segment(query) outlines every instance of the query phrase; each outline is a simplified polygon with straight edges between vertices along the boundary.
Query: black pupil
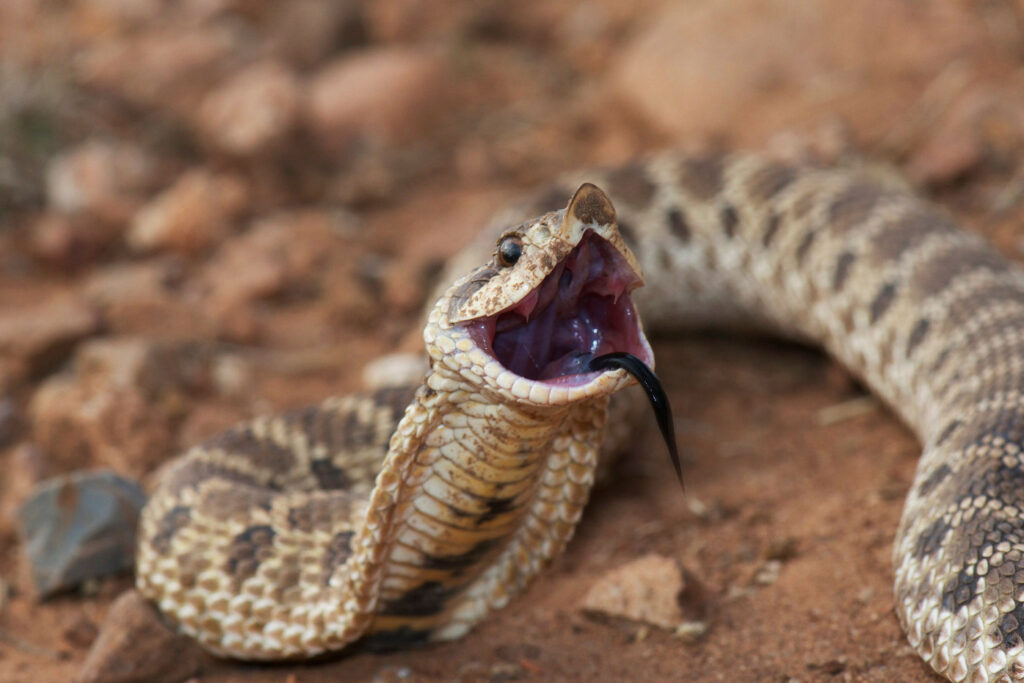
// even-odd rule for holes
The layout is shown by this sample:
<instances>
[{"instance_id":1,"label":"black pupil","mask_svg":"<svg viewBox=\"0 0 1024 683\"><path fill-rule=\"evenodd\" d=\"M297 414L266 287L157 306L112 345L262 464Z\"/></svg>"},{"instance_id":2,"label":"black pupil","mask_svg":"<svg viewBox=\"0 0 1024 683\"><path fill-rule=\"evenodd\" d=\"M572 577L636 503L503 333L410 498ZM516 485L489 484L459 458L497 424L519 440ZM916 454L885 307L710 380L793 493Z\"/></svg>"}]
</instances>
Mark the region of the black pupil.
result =
<instances>
[{"instance_id":1,"label":"black pupil","mask_svg":"<svg viewBox=\"0 0 1024 683\"><path fill-rule=\"evenodd\" d=\"M507 265L511 265L516 263L522 254L522 246L517 240L504 240L500 246L499 251L502 262Z\"/></svg>"}]
</instances>

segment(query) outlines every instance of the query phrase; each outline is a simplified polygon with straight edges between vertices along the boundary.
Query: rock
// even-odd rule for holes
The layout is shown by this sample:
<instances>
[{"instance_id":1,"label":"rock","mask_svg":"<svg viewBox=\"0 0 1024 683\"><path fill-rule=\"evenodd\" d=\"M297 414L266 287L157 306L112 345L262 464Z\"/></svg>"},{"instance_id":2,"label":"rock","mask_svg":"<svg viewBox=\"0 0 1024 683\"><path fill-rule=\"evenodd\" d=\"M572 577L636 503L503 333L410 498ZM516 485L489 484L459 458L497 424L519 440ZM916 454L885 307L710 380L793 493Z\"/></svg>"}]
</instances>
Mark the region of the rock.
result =
<instances>
[{"instance_id":1,"label":"rock","mask_svg":"<svg viewBox=\"0 0 1024 683\"><path fill-rule=\"evenodd\" d=\"M45 212L32 220L27 248L30 254L37 259L61 268L75 268L80 267L94 260L120 236L121 224L94 220L88 217L67 215L53 212Z\"/></svg>"},{"instance_id":2,"label":"rock","mask_svg":"<svg viewBox=\"0 0 1024 683\"><path fill-rule=\"evenodd\" d=\"M217 78L219 65L234 51L239 50L240 33L222 22L197 26L165 27L157 23L157 28L132 32L126 37L110 37L92 42L74 60L74 77L81 85L112 93L136 105L158 108L186 118L193 112L201 97Z\"/></svg>"},{"instance_id":3,"label":"rock","mask_svg":"<svg viewBox=\"0 0 1024 683\"><path fill-rule=\"evenodd\" d=\"M22 425L17 405L13 399L0 396L0 450L4 449L13 443L21 430Z\"/></svg>"},{"instance_id":4,"label":"rock","mask_svg":"<svg viewBox=\"0 0 1024 683\"><path fill-rule=\"evenodd\" d=\"M50 161L46 170L46 188L48 203L54 210L67 214L86 214L111 222L126 221L135 206L141 193L152 187L157 178L157 164L139 147L125 143L113 143L93 139L59 154Z\"/></svg>"},{"instance_id":5,"label":"rock","mask_svg":"<svg viewBox=\"0 0 1024 683\"><path fill-rule=\"evenodd\" d=\"M297 78L288 68L277 62L267 61L247 67L206 95L200 105L196 123L202 135L213 146L226 153L239 156L254 156L267 151L285 139L290 134L297 117L300 91Z\"/></svg>"},{"instance_id":6,"label":"rock","mask_svg":"<svg viewBox=\"0 0 1024 683\"><path fill-rule=\"evenodd\" d=\"M133 565L138 515L147 498L138 484L123 478L108 470L81 471L42 482L18 511L19 529L40 597L45 598L78 585L87 579L100 577L130 569Z\"/></svg>"},{"instance_id":7,"label":"rock","mask_svg":"<svg viewBox=\"0 0 1024 683\"><path fill-rule=\"evenodd\" d=\"M83 289L83 297L101 313L108 331L115 334L130 336L146 335L169 341L182 340L212 340L216 335L216 323L204 314L202 308L189 299L186 289L182 287L182 266L176 259L162 257L142 262L114 264L92 272L85 282Z\"/></svg>"},{"instance_id":8,"label":"rock","mask_svg":"<svg viewBox=\"0 0 1024 683\"><path fill-rule=\"evenodd\" d=\"M341 58L327 65L311 79L305 98L305 116L318 144L329 152L345 151L360 138L378 141L386 145L395 145L415 140L429 130L441 112L447 108L445 100L449 92L443 61L437 52L416 48L389 47L369 49Z\"/></svg>"},{"instance_id":9,"label":"rock","mask_svg":"<svg viewBox=\"0 0 1024 683\"><path fill-rule=\"evenodd\" d=\"M721 0L686 4L666 3L625 48L611 78L611 91L676 138L690 140L728 134L736 144L758 144L780 128L795 127L838 115L851 121L861 142L877 141L903 118L920 90L898 84L893 75L914 79L923 88L971 45L985 40L984 22L965 7L943 4L909 4L895 0L869 0L859 3L804 3L787 0Z\"/></svg>"},{"instance_id":10,"label":"rock","mask_svg":"<svg viewBox=\"0 0 1024 683\"><path fill-rule=\"evenodd\" d=\"M692 620L694 615L684 613L683 604L691 606L697 612L703 611L700 596L701 591L695 580L687 581L678 563L673 559L654 554L649 554L610 571L597 580L583 599L582 608L588 612L623 618L674 631L683 623Z\"/></svg>"},{"instance_id":11,"label":"rock","mask_svg":"<svg viewBox=\"0 0 1024 683\"><path fill-rule=\"evenodd\" d=\"M197 674L202 667L203 655L196 644L165 626L153 606L133 589L122 594L112 605L98 635L77 676L76 683L177 683Z\"/></svg>"},{"instance_id":12,"label":"rock","mask_svg":"<svg viewBox=\"0 0 1024 683\"><path fill-rule=\"evenodd\" d=\"M81 340L96 332L100 322L96 313L76 295L56 297L30 306L6 307L0 311L0 357L18 363L21 372L24 376L45 373L67 358L72 348Z\"/></svg>"},{"instance_id":13,"label":"rock","mask_svg":"<svg viewBox=\"0 0 1024 683\"><path fill-rule=\"evenodd\" d=\"M138 211L133 217L127 239L128 245L137 251L168 250L190 253L200 251L224 238L231 231L233 222L245 209L249 196L248 188L241 178L231 175L214 173L204 169L195 169L182 175L175 183Z\"/></svg>"},{"instance_id":14,"label":"rock","mask_svg":"<svg viewBox=\"0 0 1024 683\"><path fill-rule=\"evenodd\" d=\"M98 630L96 624L84 615L80 615L62 630L62 637L64 641L73 648L83 650L89 648L95 640L98 634Z\"/></svg>"},{"instance_id":15,"label":"rock","mask_svg":"<svg viewBox=\"0 0 1024 683\"><path fill-rule=\"evenodd\" d=\"M331 255L344 255L343 243L332 232L331 221L326 213L315 211L295 211L276 214L255 223L250 230L223 245L204 268L199 278L203 307L210 319L215 320L230 337L236 337L239 330L251 325L240 319L251 315L251 302L283 293L292 288L317 289L318 269Z\"/></svg>"},{"instance_id":16,"label":"rock","mask_svg":"<svg viewBox=\"0 0 1024 683\"><path fill-rule=\"evenodd\" d=\"M67 471L84 467L101 465L135 476L141 476L167 457L174 448L174 428L187 410L188 396L210 387L211 347L185 343L155 343L145 339L120 337L93 341L77 352L73 370L50 378L38 388L28 406L33 441L44 453L57 471Z\"/></svg>"},{"instance_id":17,"label":"rock","mask_svg":"<svg viewBox=\"0 0 1024 683\"><path fill-rule=\"evenodd\" d=\"M287 3L270 3L264 27L270 51L289 63L305 68L312 67L328 58L332 52L350 47L365 41L365 31L363 25L363 3L346 0L291 0Z\"/></svg>"}]
</instances>

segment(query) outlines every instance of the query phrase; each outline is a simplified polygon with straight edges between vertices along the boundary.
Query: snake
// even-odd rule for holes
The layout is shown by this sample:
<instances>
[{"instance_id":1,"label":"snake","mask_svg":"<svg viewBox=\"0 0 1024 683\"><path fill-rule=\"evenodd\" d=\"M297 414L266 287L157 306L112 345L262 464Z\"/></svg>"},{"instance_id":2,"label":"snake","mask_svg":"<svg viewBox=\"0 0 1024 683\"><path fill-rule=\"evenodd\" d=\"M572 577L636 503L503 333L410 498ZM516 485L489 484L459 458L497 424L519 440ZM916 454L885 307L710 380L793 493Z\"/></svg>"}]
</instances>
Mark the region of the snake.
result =
<instances>
[{"instance_id":1,"label":"snake","mask_svg":"<svg viewBox=\"0 0 1024 683\"><path fill-rule=\"evenodd\" d=\"M561 179L500 215L451 267L461 270L429 311L423 335L430 366L421 382L338 397L285 415L255 418L201 444L169 463L140 518L136 585L170 624L215 655L248 660L305 659L357 647L398 648L459 637L518 595L563 551L578 523L604 453L623 425L631 376L616 365L595 369L589 361L604 353L630 354L652 368L654 359L646 334L705 328L763 331L819 346L857 376L914 431L923 449L893 543L895 610L912 648L938 673L953 681L1024 681L1024 271L899 181L861 167L799 164L759 154L674 151Z\"/></svg>"}]
</instances>

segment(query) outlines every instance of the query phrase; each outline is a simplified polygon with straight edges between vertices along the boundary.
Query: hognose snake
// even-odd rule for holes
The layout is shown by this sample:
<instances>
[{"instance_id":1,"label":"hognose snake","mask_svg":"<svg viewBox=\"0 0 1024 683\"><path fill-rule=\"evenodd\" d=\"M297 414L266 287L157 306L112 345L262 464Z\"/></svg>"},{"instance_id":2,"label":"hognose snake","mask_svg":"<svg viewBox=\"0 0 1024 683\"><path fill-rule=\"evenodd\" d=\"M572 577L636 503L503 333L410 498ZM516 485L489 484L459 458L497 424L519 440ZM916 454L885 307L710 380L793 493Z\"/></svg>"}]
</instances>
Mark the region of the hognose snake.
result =
<instances>
[{"instance_id":1,"label":"hognose snake","mask_svg":"<svg viewBox=\"0 0 1024 683\"><path fill-rule=\"evenodd\" d=\"M387 646L458 637L519 592L568 542L590 491L610 395L629 383L623 371L589 372L578 357L619 349L653 361L629 294L644 275L646 286L635 291L636 308L648 329L696 326L751 326L818 343L859 376L912 427L925 447L895 540L896 611L912 645L936 671L956 681L1024 680L1024 273L937 210L903 190L851 170L802 168L755 156L666 154L638 164L584 176L610 193L584 185L561 212L575 185L558 185L518 216L542 216L506 231L488 260L451 286L431 311L424 335L432 366L422 386L340 398L282 417L256 419L192 450L173 464L142 515L137 585L179 629L214 653L246 659L306 657L343 648L359 638Z\"/></svg>"}]
</instances>

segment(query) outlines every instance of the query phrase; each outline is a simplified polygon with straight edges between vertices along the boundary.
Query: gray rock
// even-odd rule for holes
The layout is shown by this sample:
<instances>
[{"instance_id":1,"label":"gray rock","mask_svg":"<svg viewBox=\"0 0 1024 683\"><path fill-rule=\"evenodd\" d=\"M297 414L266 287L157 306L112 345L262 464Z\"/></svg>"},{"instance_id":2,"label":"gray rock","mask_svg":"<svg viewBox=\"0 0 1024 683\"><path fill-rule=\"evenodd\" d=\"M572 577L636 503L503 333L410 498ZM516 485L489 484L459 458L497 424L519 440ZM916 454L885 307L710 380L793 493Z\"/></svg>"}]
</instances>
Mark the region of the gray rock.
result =
<instances>
[{"instance_id":1,"label":"gray rock","mask_svg":"<svg viewBox=\"0 0 1024 683\"><path fill-rule=\"evenodd\" d=\"M86 580L130 569L133 565L136 528L140 511L147 498L137 483L123 478L109 470L75 472L42 482L17 512L19 529L31 566L34 579L41 599L71 588Z\"/></svg>"}]
</instances>

